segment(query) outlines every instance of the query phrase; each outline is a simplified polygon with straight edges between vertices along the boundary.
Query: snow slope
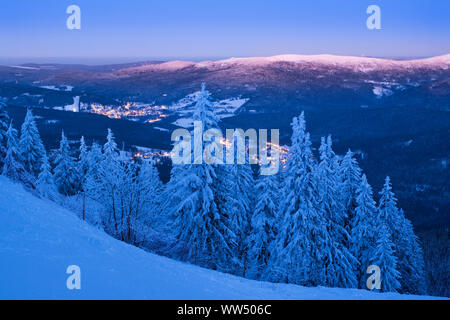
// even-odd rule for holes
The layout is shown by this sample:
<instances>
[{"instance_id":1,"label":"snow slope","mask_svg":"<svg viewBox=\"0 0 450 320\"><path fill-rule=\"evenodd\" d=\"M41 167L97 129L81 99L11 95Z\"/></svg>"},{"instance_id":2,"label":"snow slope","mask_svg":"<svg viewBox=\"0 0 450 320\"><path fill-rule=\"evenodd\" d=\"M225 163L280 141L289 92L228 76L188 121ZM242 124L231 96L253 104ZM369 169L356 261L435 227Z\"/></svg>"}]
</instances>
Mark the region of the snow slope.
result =
<instances>
[{"instance_id":1,"label":"snow slope","mask_svg":"<svg viewBox=\"0 0 450 320\"><path fill-rule=\"evenodd\" d=\"M334 289L328 288L308 288L292 285L266 283L248 280L175 261L149 253L116 240L78 219L75 214L68 211L51 202L39 199L27 192L20 186L0 176L0 299L135 299L423 299L429 297L405 296L397 294L379 294L361 290ZM66 285L66 268L70 265L78 265L81 269L81 290L67 290Z\"/></svg>"}]
</instances>

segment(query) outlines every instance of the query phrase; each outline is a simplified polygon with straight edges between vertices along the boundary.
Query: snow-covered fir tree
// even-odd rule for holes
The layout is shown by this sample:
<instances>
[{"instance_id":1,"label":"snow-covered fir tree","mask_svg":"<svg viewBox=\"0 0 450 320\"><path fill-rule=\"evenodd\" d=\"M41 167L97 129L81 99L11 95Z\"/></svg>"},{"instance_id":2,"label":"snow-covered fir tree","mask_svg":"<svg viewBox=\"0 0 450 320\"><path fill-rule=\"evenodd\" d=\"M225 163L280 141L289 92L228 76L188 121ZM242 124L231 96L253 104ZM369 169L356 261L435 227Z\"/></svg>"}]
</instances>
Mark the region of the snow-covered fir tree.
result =
<instances>
[{"instance_id":1,"label":"snow-covered fir tree","mask_svg":"<svg viewBox=\"0 0 450 320\"><path fill-rule=\"evenodd\" d=\"M153 221L159 213L160 207L160 196L163 188L161 180L160 180L158 171L155 165L154 159L144 159L139 166L139 171L136 178L136 183L139 187L139 193L138 195L140 200L138 201L139 205L139 211L145 211L146 213L145 221L149 224L151 224L155 221Z\"/></svg>"},{"instance_id":2,"label":"snow-covered fir tree","mask_svg":"<svg viewBox=\"0 0 450 320\"><path fill-rule=\"evenodd\" d=\"M176 235L187 247L187 260L195 264L219 270L229 270L230 260L234 259L236 236L230 227L230 218L219 211L216 195L224 190L217 190L217 184L216 165L205 164L202 160L202 164L182 164L174 165L171 174L171 179L167 189L167 197L170 197L169 212L174 218L174 226ZM217 127L218 119L214 111L214 106L203 83L202 90L196 102L193 120L202 122L203 130Z\"/></svg>"},{"instance_id":3,"label":"snow-covered fir tree","mask_svg":"<svg viewBox=\"0 0 450 320\"><path fill-rule=\"evenodd\" d=\"M98 143L94 142L93 142L88 153L87 158L88 166L87 164L88 169L86 175L86 180L85 184L87 184L89 180L97 180L98 178L98 174L101 163L103 159L102 148Z\"/></svg>"},{"instance_id":4,"label":"snow-covered fir tree","mask_svg":"<svg viewBox=\"0 0 450 320\"><path fill-rule=\"evenodd\" d=\"M36 188L39 193L42 197L47 198L52 200L56 200L57 196L57 191L51 171L51 168L46 152L43 153L42 158L41 170L38 177L36 184Z\"/></svg>"},{"instance_id":5,"label":"snow-covered fir tree","mask_svg":"<svg viewBox=\"0 0 450 320\"><path fill-rule=\"evenodd\" d=\"M96 199L106 207L109 213L109 217L104 217L104 223L109 233L118 238L123 238L123 220L120 214L122 208L120 204L120 194L124 187L120 185L125 182L125 171L132 168L123 166L119 157L119 150L112 130L108 128L106 142L103 146L103 151L99 165L91 169L89 182L86 189L91 198ZM94 150L89 157L95 157L98 151ZM90 165L94 159L90 159Z\"/></svg>"},{"instance_id":6,"label":"snow-covered fir tree","mask_svg":"<svg viewBox=\"0 0 450 320\"><path fill-rule=\"evenodd\" d=\"M234 155L234 164L222 165L214 166L216 178L214 182L214 197L217 204L219 215L229 221L229 225L234 239L230 238L229 241L233 248L233 257L230 261L227 271L245 277L249 267L248 254L248 243L247 239L250 232L250 217L254 202L254 196L252 190L254 183L253 170L246 155L244 158L244 163L238 163L238 145L243 142L241 135L235 135L232 141L227 141L227 143L220 143L218 147L223 148L224 144L229 148L234 148L234 150L227 149L227 152L232 152Z\"/></svg>"},{"instance_id":7,"label":"snow-covered fir tree","mask_svg":"<svg viewBox=\"0 0 450 320\"><path fill-rule=\"evenodd\" d=\"M328 236L325 222L320 213L317 195L317 187L314 180L315 163L311 149L310 137L306 130L304 115L303 112L298 118L294 118L292 123L293 133L291 139L291 145L285 171L285 177L281 191L280 215L282 216L282 223L280 227L280 232L271 251L270 278L273 280L312 286L323 285L323 264L325 253L323 249Z\"/></svg>"},{"instance_id":8,"label":"snow-covered fir tree","mask_svg":"<svg viewBox=\"0 0 450 320\"><path fill-rule=\"evenodd\" d=\"M104 160L106 161L111 160L117 160L119 155L119 150L113 133L111 129L108 128L107 133L106 142L103 147Z\"/></svg>"},{"instance_id":9,"label":"snow-covered fir tree","mask_svg":"<svg viewBox=\"0 0 450 320\"><path fill-rule=\"evenodd\" d=\"M424 261L423 252L419 238L415 235L411 221L404 216L404 212L400 208L400 215L403 220L402 224L401 237L399 237L401 241L400 245L402 249L403 257L398 255L397 267L401 275L400 282L401 286L400 290L402 293L419 294L426 294L427 289L424 274Z\"/></svg>"},{"instance_id":10,"label":"snow-covered fir tree","mask_svg":"<svg viewBox=\"0 0 450 320\"><path fill-rule=\"evenodd\" d=\"M87 170L83 184L83 198L88 196L94 199L98 199L99 195L97 194L97 190L98 184L100 180L100 167L103 160L102 148L97 142L93 142L87 155ZM80 161L78 166L80 171ZM86 201L86 199L83 200Z\"/></svg>"},{"instance_id":11,"label":"snow-covered fir tree","mask_svg":"<svg viewBox=\"0 0 450 320\"><path fill-rule=\"evenodd\" d=\"M95 142L93 142L88 153L88 170L86 176L85 186L85 190L88 191L93 198L96 198L96 188L101 179L100 174L102 163L104 161L104 157L102 151L102 146Z\"/></svg>"},{"instance_id":12,"label":"snow-covered fir tree","mask_svg":"<svg viewBox=\"0 0 450 320\"><path fill-rule=\"evenodd\" d=\"M6 133L6 148L7 146L6 156L4 160L4 164L2 170L2 175L6 176L14 181L18 181L22 182L26 176L24 167L23 167L18 149L18 143L17 130L13 126L12 121Z\"/></svg>"},{"instance_id":13,"label":"snow-covered fir tree","mask_svg":"<svg viewBox=\"0 0 450 320\"><path fill-rule=\"evenodd\" d=\"M133 213L130 218L131 224L130 233L127 237L134 243L143 243L148 232L146 228L155 224L157 219L161 216L159 215L160 205L160 200L162 185L153 159L144 159L138 164L136 177L134 180L134 189L131 200L133 209Z\"/></svg>"},{"instance_id":14,"label":"snow-covered fir tree","mask_svg":"<svg viewBox=\"0 0 450 320\"><path fill-rule=\"evenodd\" d=\"M398 279L400 278L400 274L397 270L396 258L394 254L393 244L390 238L389 232L386 226L382 225L376 232L377 234L377 238L376 245L371 255L370 261L371 265L375 265L380 268L381 284L380 292L396 292L400 285Z\"/></svg>"},{"instance_id":15,"label":"snow-covered fir tree","mask_svg":"<svg viewBox=\"0 0 450 320\"><path fill-rule=\"evenodd\" d=\"M404 216L404 212L398 209L397 200L391 186L390 178L386 177L384 186L380 193L381 197L379 203L379 208L380 218L387 227L388 232L391 236L394 247L393 247L397 261L397 268L401 275L400 279L401 291L411 293L423 291L420 287L423 287L423 266L422 264L423 258L417 238L414 234L410 221Z\"/></svg>"},{"instance_id":16,"label":"snow-covered fir tree","mask_svg":"<svg viewBox=\"0 0 450 320\"><path fill-rule=\"evenodd\" d=\"M79 180L78 171L77 171L75 158L71 156L70 148L69 143L63 131L61 137L60 145L57 156L55 160L54 179L56 185L58 190L61 194L67 196L74 195L78 192Z\"/></svg>"},{"instance_id":17,"label":"snow-covered fir tree","mask_svg":"<svg viewBox=\"0 0 450 320\"><path fill-rule=\"evenodd\" d=\"M137 221L136 216L136 210L138 206L136 195L138 192L138 188L135 183L136 172L138 169L136 165L130 161L118 161L117 182L117 191L116 189L117 205L116 210L118 230L118 238L123 241L131 243L137 230L136 225Z\"/></svg>"},{"instance_id":18,"label":"snow-covered fir tree","mask_svg":"<svg viewBox=\"0 0 450 320\"><path fill-rule=\"evenodd\" d=\"M326 139L322 137L320 149L320 162L317 168L315 177L317 182L320 211L325 221L327 231L325 243L322 248L324 255L323 280L325 285L333 287L341 287L352 288L357 287L356 277L354 271L357 261L350 251L348 245L349 235L345 227L346 217L346 213L343 206L342 186L339 175L339 165L337 161L337 157L332 149L332 141L330 136Z\"/></svg>"},{"instance_id":19,"label":"snow-covered fir tree","mask_svg":"<svg viewBox=\"0 0 450 320\"><path fill-rule=\"evenodd\" d=\"M392 190L392 186L391 185L389 176L386 176L385 183L381 192L380 191L380 196L379 207L378 205L380 219L385 223L388 228L388 232L391 234L397 230L395 229L400 227L399 224L402 220L397 205L397 200Z\"/></svg>"},{"instance_id":20,"label":"snow-covered fir tree","mask_svg":"<svg viewBox=\"0 0 450 320\"><path fill-rule=\"evenodd\" d=\"M86 186L87 176L89 169L89 153L85 141L84 136L82 136L80 140L79 155L77 164L78 178L79 179L78 184L78 192L81 192L83 201L82 210L82 217L84 221L86 218L86 203L87 199L86 192Z\"/></svg>"},{"instance_id":21,"label":"snow-covered fir tree","mask_svg":"<svg viewBox=\"0 0 450 320\"><path fill-rule=\"evenodd\" d=\"M227 214L230 219L230 225L236 237L236 256L241 272L237 272L245 277L249 264L248 252L249 248L247 239L250 233L251 211L253 209L254 199L253 193L254 182L252 167L248 164L237 164L230 166L225 166L230 168L231 172L229 176L231 179L231 185L229 194L222 189L218 190L217 191L227 195L228 199L225 200L227 205ZM218 171L218 178L223 181L224 178L221 171Z\"/></svg>"},{"instance_id":22,"label":"snow-covered fir tree","mask_svg":"<svg viewBox=\"0 0 450 320\"><path fill-rule=\"evenodd\" d=\"M364 289L366 288L366 270L371 265L371 261L377 239L377 228L383 227L383 223L379 219L375 201L373 199L373 193L365 175L363 175L358 190L357 205L353 219L351 223L351 247L352 253L357 259L359 263L355 272L359 284L359 288Z\"/></svg>"},{"instance_id":23,"label":"snow-covered fir tree","mask_svg":"<svg viewBox=\"0 0 450 320\"><path fill-rule=\"evenodd\" d=\"M249 267L247 273L248 277L254 279L262 279L266 278L267 267L270 261L270 248L278 233L277 229L279 201L279 180L277 175L269 175L265 176L260 176L254 189L256 193L255 205L252 211L251 220L251 227L248 239L248 255Z\"/></svg>"},{"instance_id":24,"label":"snow-covered fir tree","mask_svg":"<svg viewBox=\"0 0 450 320\"><path fill-rule=\"evenodd\" d=\"M84 136L82 136L80 140L79 155L77 165L79 180L80 187L79 185L80 192L84 190L84 186L88 172L89 168L89 154L88 149L85 142Z\"/></svg>"},{"instance_id":25,"label":"snow-covered fir tree","mask_svg":"<svg viewBox=\"0 0 450 320\"><path fill-rule=\"evenodd\" d=\"M9 118L8 114L6 110L6 105L0 98L0 170L2 169L7 150L7 132L8 130Z\"/></svg>"},{"instance_id":26,"label":"snow-covered fir tree","mask_svg":"<svg viewBox=\"0 0 450 320\"><path fill-rule=\"evenodd\" d=\"M24 165L25 169L34 176L37 177L41 169L42 161L42 156L45 152L43 144L38 131L34 116L30 108L29 110L28 108L25 119L22 125L20 133L19 148Z\"/></svg>"},{"instance_id":27,"label":"snow-covered fir tree","mask_svg":"<svg viewBox=\"0 0 450 320\"><path fill-rule=\"evenodd\" d=\"M340 164L340 176L342 184L342 188L343 204L346 215L346 219L345 224L349 233L350 231L351 220L352 221L355 214L355 210L357 205L356 198L357 200L357 190L359 189L361 182L361 178L362 172L351 150L348 150L342 160Z\"/></svg>"},{"instance_id":28,"label":"snow-covered fir tree","mask_svg":"<svg viewBox=\"0 0 450 320\"><path fill-rule=\"evenodd\" d=\"M211 95L206 89L206 84L202 82L201 86L201 90L195 104L194 108L193 121L201 121L203 126L203 130L205 131L209 129L213 129L218 128L218 124L220 120L218 116L216 115L215 110L214 104L212 100Z\"/></svg>"}]
</instances>

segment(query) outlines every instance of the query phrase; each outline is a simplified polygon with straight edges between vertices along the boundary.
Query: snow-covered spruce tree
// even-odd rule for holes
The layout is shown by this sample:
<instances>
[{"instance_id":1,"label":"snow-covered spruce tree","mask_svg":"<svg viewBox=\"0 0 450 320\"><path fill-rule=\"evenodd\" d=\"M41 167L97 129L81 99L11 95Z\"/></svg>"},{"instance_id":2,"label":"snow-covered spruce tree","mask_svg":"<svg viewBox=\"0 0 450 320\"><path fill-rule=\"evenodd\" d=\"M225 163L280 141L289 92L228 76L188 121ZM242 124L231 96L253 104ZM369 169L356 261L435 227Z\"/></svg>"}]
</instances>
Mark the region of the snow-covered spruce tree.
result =
<instances>
[{"instance_id":1,"label":"snow-covered spruce tree","mask_svg":"<svg viewBox=\"0 0 450 320\"><path fill-rule=\"evenodd\" d=\"M139 171L136 178L136 184L139 186L138 191L139 198L138 199L139 207L139 211L145 211L146 215L143 221L151 225L159 212L160 208L159 203L159 197L163 187L161 180L160 180L158 171L155 165L155 159L150 159L148 160L143 160L139 167Z\"/></svg>"},{"instance_id":2,"label":"snow-covered spruce tree","mask_svg":"<svg viewBox=\"0 0 450 320\"><path fill-rule=\"evenodd\" d=\"M214 227L214 221L220 223L220 219L212 188L215 173L210 166L188 164L184 165L178 164L173 166L170 180L165 193L165 197L170 203L166 204L167 212L174 220L174 232L177 238L183 242L187 250L186 257L181 257L192 263L211 268L215 268L214 253L219 250L215 245L219 246L227 244L224 242L215 244L213 239L217 238L221 239L221 232ZM231 252L231 248L227 249Z\"/></svg>"},{"instance_id":3,"label":"snow-covered spruce tree","mask_svg":"<svg viewBox=\"0 0 450 320\"><path fill-rule=\"evenodd\" d=\"M145 245L146 238L148 234L148 228L154 224L156 218L159 213L160 207L159 198L162 186L156 167L154 165L154 159L146 160L146 159L137 164L137 172L133 181L132 194L129 195L129 200L131 204L132 213L127 220L127 241L136 245Z\"/></svg>"},{"instance_id":4,"label":"snow-covered spruce tree","mask_svg":"<svg viewBox=\"0 0 450 320\"><path fill-rule=\"evenodd\" d=\"M20 172L22 168L20 161L20 156L18 152L17 130L13 126L11 122L5 136L6 140L6 156L4 160L4 165L2 171L2 175L6 176L15 181L20 181Z\"/></svg>"},{"instance_id":5,"label":"snow-covered spruce tree","mask_svg":"<svg viewBox=\"0 0 450 320\"><path fill-rule=\"evenodd\" d=\"M54 179L56 186L58 190L62 195L69 196L75 195L78 191L79 181L75 158L71 157L69 143L63 131L61 138L60 145L57 156L55 160Z\"/></svg>"},{"instance_id":6,"label":"snow-covered spruce tree","mask_svg":"<svg viewBox=\"0 0 450 320\"><path fill-rule=\"evenodd\" d=\"M325 221L321 215L317 195L317 187L314 180L315 163L313 159L309 134L305 130L304 114L302 113L299 118L294 118L292 123L293 133L291 139L291 146L285 170L285 179L281 188L281 196L280 213L282 221L279 234L271 250L270 279L274 281L281 281L311 286L323 285L324 253L323 249L328 236Z\"/></svg>"},{"instance_id":7,"label":"snow-covered spruce tree","mask_svg":"<svg viewBox=\"0 0 450 320\"><path fill-rule=\"evenodd\" d=\"M86 175L83 187L85 192L91 197L97 199L97 195L96 190L97 184L100 178L99 173L101 164L103 160L102 148L99 144L94 141L91 146L88 152L87 157L87 165L88 169Z\"/></svg>"},{"instance_id":8,"label":"snow-covered spruce tree","mask_svg":"<svg viewBox=\"0 0 450 320\"><path fill-rule=\"evenodd\" d=\"M89 167L88 178L85 187L89 197L98 201L108 210L109 217L102 217L104 226L107 232L119 239L123 237L123 217L121 217L121 211L123 207L120 202L120 196L121 192L125 187L126 170L131 168L122 166L119 156L119 151L112 131L108 128L106 142L103 147L103 153L99 154L98 146L94 143L89 156Z\"/></svg>"},{"instance_id":9,"label":"snow-covered spruce tree","mask_svg":"<svg viewBox=\"0 0 450 320\"><path fill-rule=\"evenodd\" d=\"M349 149L346 154L343 158L340 164L340 176L342 183L342 188L343 204L346 215L345 225L349 233L350 231L351 222L355 214L355 210L357 205L357 190L359 189L361 182L361 178L362 172L352 152Z\"/></svg>"},{"instance_id":10,"label":"snow-covered spruce tree","mask_svg":"<svg viewBox=\"0 0 450 320\"><path fill-rule=\"evenodd\" d=\"M414 234L411 223L406 218L403 211L398 209L397 204L397 200L393 192L389 177L386 177L384 187L380 193L381 197L379 203L379 208L380 218L386 226L394 244L393 248L397 259L397 268L400 273L401 292L410 293L420 292L423 287L423 266L421 262L423 258L417 238Z\"/></svg>"},{"instance_id":11,"label":"snow-covered spruce tree","mask_svg":"<svg viewBox=\"0 0 450 320\"><path fill-rule=\"evenodd\" d=\"M42 155L42 161L41 170L38 177L36 184L36 188L39 193L42 197L47 198L51 200L56 200L57 196L57 191L51 171L51 168L46 152Z\"/></svg>"},{"instance_id":12,"label":"snow-covered spruce tree","mask_svg":"<svg viewBox=\"0 0 450 320\"><path fill-rule=\"evenodd\" d=\"M339 175L339 165L337 162L337 157L333 151L331 137L327 139L322 138L320 149L320 162L317 168L315 178L317 182L319 203L321 214L324 218L327 232L325 241L322 248L324 255L323 281L325 286L352 288L357 287L356 277L354 271L357 261L350 251L348 245L349 235L345 227L346 215L342 201L342 186Z\"/></svg>"},{"instance_id":13,"label":"snow-covered spruce tree","mask_svg":"<svg viewBox=\"0 0 450 320\"><path fill-rule=\"evenodd\" d=\"M87 160L88 164L87 165L88 169L86 174L85 185L89 183L90 179L93 182L99 180L99 175L98 177L100 165L103 159L102 148L98 143L94 142L93 141L92 146L91 146L87 156Z\"/></svg>"},{"instance_id":14,"label":"snow-covered spruce tree","mask_svg":"<svg viewBox=\"0 0 450 320\"><path fill-rule=\"evenodd\" d=\"M33 179L29 173L25 169L22 163L20 155L18 148L18 143L17 130L13 126L12 121L6 133L7 146L6 156L4 160L4 164L2 170L2 175L3 175L11 179L11 180L23 183L26 187L33 187Z\"/></svg>"},{"instance_id":15,"label":"snow-covered spruce tree","mask_svg":"<svg viewBox=\"0 0 450 320\"><path fill-rule=\"evenodd\" d=\"M86 178L89 168L89 154L88 149L86 145L84 137L82 136L80 140L79 154L78 161L78 171L80 179L80 189L83 190L83 186L85 182Z\"/></svg>"},{"instance_id":16,"label":"snow-covered spruce tree","mask_svg":"<svg viewBox=\"0 0 450 320\"><path fill-rule=\"evenodd\" d=\"M214 184L214 197L217 204L219 215L229 220L229 225L235 237L234 241L230 239L230 243L234 243L233 259L228 264L227 271L245 277L248 266L248 243L247 239L250 232L250 222L251 208L253 208L254 198L252 191L254 185L253 170L249 163L249 159L246 155L244 164L238 163L238 144L242 142L241 136L233 136L234 141L228 141L234 148L234 164L230 165L220 165L215 167L216 178ZM220 147L223 147L221 142Z\"/></svg>"},{"instance_id":17,"label":"snow-covered spruce tree","mask_svg":"<svg viewBox=\"0 0 450 320\"><path fill-rule=\"evenodd\" d=\"M226 211L224 214L230 218L230 225L236 237L236 251L235 255L237 259L238 269L236 273L245 277L249 266L248 255L249 248L247 239L250 233L250 227L251 211L253 207L254 199L252 192L254 184L253 172L250 164L236 164L232 166L224 166L230 169L231 173L230 178L231 184L229 189L223 189L221 184L217 184L221 188L216 191L227 197L225 200ZM225 178L222 170L217 172L219 180L224 181Z\"/></svg>"},{"instance_id":18,"label":"snow-covered spruce tree","mask_svg":"<svg viewBox=\"0 0 450 320\"><path fill-rule=\"evenodd\" d=\"M427 294L427 289L424 272L424 261L423 252L419 238L414 234L412 222L405 217L402 209L400 209L400 216L404 219L402 231L402 247L404 247L405 256L401 258L406 260L401 262L401 264L398 263L399 268L403 265L404 269L399 269L401 275L400 281L401 285L400 291L404 293L417 294Z\"/></svg>"},{"instance_id":19,"label":"snow-covered spruce tree","mask_svg":"<svg viewBox=\"0 0 450 320\"><path fill-rule=\"evenodd\" d=\"M80 140L79 155L77 165L78 177L79 179L78 184L79 184L78 188L78 192L82 193L83 204L82 207L82 217L84 221L86 218L86 197L85 186L88 172L89 168L89 157L88 159L89 153L85 141L84 136L82 136Z\"/></svg>"},{"instance_id":20,"label":"snow-covered spruce tree","mask_svg":"<svg viewBox=\"0 0 450 320\"><path fill-rule=\"evenodd\" d=\"M251 218L251 225L250 234L247 240L248 244L248 266L247 277L253 279L263 279L267 276L266 271L268 265L270 261L270 247L275 239L278 232L276 229L277 228L279 201L279 180L277 175L268 175L266 176L260 176L257 181L255 189L256 191L256 199Z\"/></svg>"},{"instance_id":21,"label":"snow-covered spruce tree","mask_svg":"<svg viewBox=\"0 0 450 320\"><path fill-rule=\"evenodd\" d=\"M366 270L371 265L372 257L375 247L377 239L377 229L383 227L383 223L379 219L375 201L373 199L372 187L369 184L365 175L363 175L361 179L360 187L358 188L357 205L353 219L351 223L351 249L352 253L357 259L359 263L355 273L359 284L359 288L366 289Z\"/></svg>"},{"instance_id":22,"label":"snow-covered spruce tree","mask_svg":"<svg viewBox=\"0 0 450 320\"><path fill-rule=\"evenodd\" d=\"M35 177L37 177L41 169L42 161L42 155L44 154L45 150L37 128L36 122L31 109L28 109L26 115L25 119L22 125L20 133L19 148L24 165L25 169L31 174Z\"/></svg>"},{"instance_id":23,"label":"snow-covered spruce tree","mask_svg":"<svg viewBox=\"0 0 450 320\"><path fill-rule=\"evenodd\" d=\"M171 174L171 179L166 191L170 201L168 206L169 214L174 217L174 227L176 235L187 247L186 261L213 269L228 271L230 263L234 258L235 244L235 235L230 227L230 221L229 217L219 212L217 195L225 190L217 190L217 178L216 171L218 166L203 163L201 164L174 164ZM218 119L214 111L214 106L203 83L201 92L197 100L193 117L194 121L201 121L204 130L217 127Z\"/></svg>"},{"instance_id":24,"label":"snow-covered spruce tree","mask_svg":"<svg viewBox=\"0 0 450 320\"><path fill-rule=\"evenodd\" d=\"M380 268L381 284L380 292L396 292L400 285L399 280L400 274L397 270L396 258L394 254L393 244L390 238L389 232L386 226L382 225L377 231L378 237L375 247L371 255L371 265L375 265Z\"/></svg>"},{"instance_id":25,"label":"snow-covered spruce tree","mask_svg":"<svg viewBox=\"0 0 450 320\"><path fill-rule=\"evenodd\" d=\"M388 228L388 232L391 234L398 230L396 228L400 228L399 224L402 220L397 205L397 199L392 191L392 187L391 185L389 176L386 176L385 183L381 192L380 191L380 196L379 207L378 205L380 219L385 223Z\"/></svg>"},{"instance_id":26,"label":"snow-covered spruce tree","mask_svg":"<svg viewBox=\"0 0 450 320\"><path fill-rule=\"evenodd\" d=\"M100 180L99 170L101 163L103 159L102 148L97 142L93 142L87 155L87 170L83 184L83 198L91 197L92 198L98 200L99 196L97 193L97 185ZM86 216L86 209L84 205L83 210ZM78 170L80 170L80 161L79 166ZM88 199L84 199L84 203Z\"/></svg>"},{"instance_id":27,"label":"snow-covered spruce tree","mask_svg":"<svg viewBox=\"0 0 450 320\"><path fill-rule=\"evenodd\" d=\"M119 155L119 150L113 133L111 129L108 128L107 133L106 142L103 147L103 153L104 159L105 161L112 160L118 161Z\"/></svg>"},{"instance_id":28,"label":"snow-covered spruce tree","mask_svg":"<svg viewBox=\"0 0 450 320\"><path fill-rule=\"evenodd\" d=\"M248 212L242 200L239 195L239 187L236 186L236 165L213 165L214 177L211 187L213 194L213 198L217 208L218 215L228 228L228 237L226 241L229 249L228 258L226 265L221 261L217 269L230 273L242 276L245 274L246 258L245 251L246 243L241 241L244 235L248 233Z\"/></svg>"},{"instance_id":29,"label":"snow-covered spruce tree","mask_svg":"<svg viewBox=\"0 0 450 320\"><path fill-rule=\"evenodd\" d=\"M131 232L135 230L135 214L134 210L136 205L134 196L137 189L134 183L134 179L136 175L136 168L135 164L128 160L123 160L119 159L117 171L117 175L112 176L116 178L117 187L116 192L116 212L118 221L117 221L119 233L117 238L128 243L131 241ZM111 185L111 182L108 177L107 180Z\"/></svg>"},{"instance_id":30,"label":"snow-covered spruce tree","mask_svg":"<svg viewBox=\"0 0 450 320\"><path fill-rule=\"evenodd\" d=\"M0 170L2 169L7 150L7 134L8 128L9 118L8 114L6 110L6 105L2 102L4 101L0 100Z\"/></svg>"}]
</instances>

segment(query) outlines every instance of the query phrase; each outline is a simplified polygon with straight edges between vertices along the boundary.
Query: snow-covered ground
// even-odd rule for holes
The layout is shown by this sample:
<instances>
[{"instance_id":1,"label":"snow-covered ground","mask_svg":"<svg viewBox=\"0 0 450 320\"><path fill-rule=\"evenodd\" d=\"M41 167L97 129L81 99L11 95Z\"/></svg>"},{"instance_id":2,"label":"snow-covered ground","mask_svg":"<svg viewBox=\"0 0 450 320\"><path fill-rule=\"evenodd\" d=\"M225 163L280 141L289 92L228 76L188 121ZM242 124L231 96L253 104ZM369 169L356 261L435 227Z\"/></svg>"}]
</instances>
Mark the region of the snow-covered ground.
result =
<instances>
[{"instance_id":1,"label":"snow-covered ground","mask_svg":"<svg viewBox=\"0 0 450 320\"><path fill-rule=\"evenodd\" d=\"M382 98L384 96L390 96L394 93L389 89L384 88L381 86L376 86L373 88L373 92L376 97L377 95L377 98Z\"/></svg>"},{"instance_id":2,"label":"snow-covered ground","mask_svg":"<svg viewBox=\"0 0 450 320\"><path fill-rule=\"evenodd\" d=\"M44 85L42 86L38 86L41 88L57 91L63 91L70 92L74 88L73 86L63 85L58 86L52 85Z\"/></svg>"},{"instance_id":3,"label":"snow-covered ground","mask_svg":"<svg viewBox=\"0 0 450 320\"><path fill-rule=\"evenodd\" d=\"M27 192L19 185L0 176L0 299L177 299L425 299L431 297L408 296L396 294L380 294L362 290L357 290L322 288L307 288L295 285L275 284L248 280L183 263L149 253L111 238L106 234L82 221L73 213L47 200L42 200ZM66 270L69 265L78 265L81 270L81 290L68 290L66 286L67 277Z\"/></svg>"}]
</instances>

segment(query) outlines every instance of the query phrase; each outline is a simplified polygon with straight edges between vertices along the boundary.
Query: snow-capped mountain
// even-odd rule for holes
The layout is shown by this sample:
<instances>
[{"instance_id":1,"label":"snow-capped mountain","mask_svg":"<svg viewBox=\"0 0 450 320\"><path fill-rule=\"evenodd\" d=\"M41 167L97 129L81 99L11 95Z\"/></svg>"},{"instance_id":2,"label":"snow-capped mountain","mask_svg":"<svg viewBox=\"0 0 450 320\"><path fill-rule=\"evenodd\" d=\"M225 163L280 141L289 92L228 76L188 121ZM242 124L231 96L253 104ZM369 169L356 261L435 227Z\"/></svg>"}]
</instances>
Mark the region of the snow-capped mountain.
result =
<instances>
[{"instance_id":1,"label":"snow-capped mountain","mask_svg":"<svg viewBox=\"0 0 450 320\"><path fill-rule=\"evenodd\" d=\"M223 60L215 61L189 62L191 61L172 61L159 64L153 64L123 69L118 74L125 74L131 72L138 72L154 70L167 71L167 72L189 68L200 68L216 69L233 65L250 66L265 66L276 63L313 64L319 64L331 66L353 68L358 71L368 71L376 69L422 68L441 68L448 69L450 62L450 54L430 58L406 60L348 56L341 56L325 54L317 55L308 55L287 54L265 57L257 57L231 58Z\"/></svg>"}]
</instances>

